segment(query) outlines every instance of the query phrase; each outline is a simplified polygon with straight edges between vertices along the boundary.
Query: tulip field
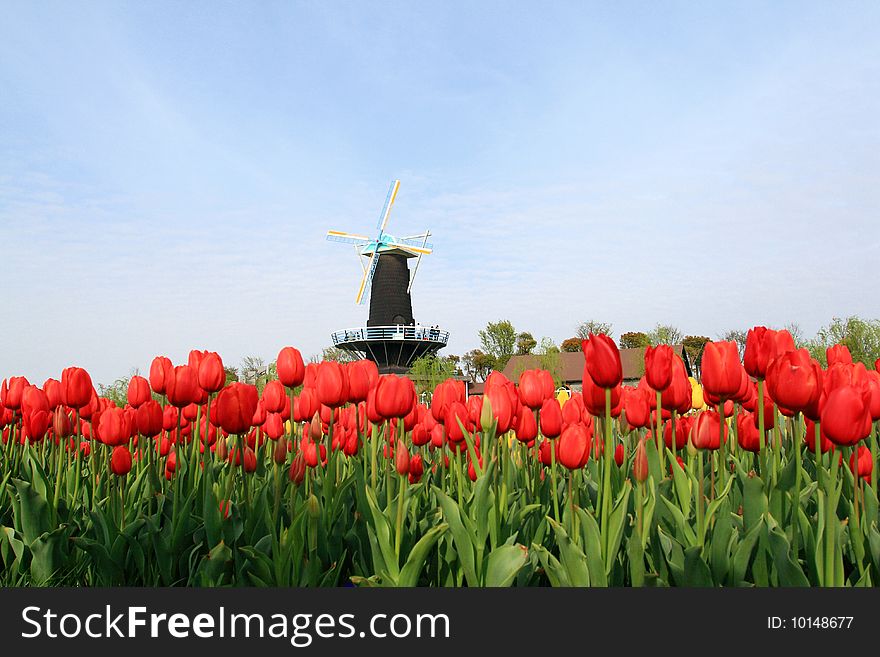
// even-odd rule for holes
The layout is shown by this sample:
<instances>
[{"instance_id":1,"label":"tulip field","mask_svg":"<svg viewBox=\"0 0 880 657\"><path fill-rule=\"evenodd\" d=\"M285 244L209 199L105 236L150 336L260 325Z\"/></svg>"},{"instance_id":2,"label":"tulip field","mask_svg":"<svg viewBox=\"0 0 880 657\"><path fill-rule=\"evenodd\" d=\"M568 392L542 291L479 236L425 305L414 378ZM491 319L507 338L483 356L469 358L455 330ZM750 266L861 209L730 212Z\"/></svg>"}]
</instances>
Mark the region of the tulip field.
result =
<instances>
[{"instance_id":1,"label":"tulip field","mask_svg":"<svg viewBox=\"0 0 880 657\"><path fill-rule=\"evenodd\" d=\"M529 369L513 382L497 371L487 378L484 395L467 397L464 381L444 380L422 404L410 378L380 374L372 361L304 363L297 349L284 347L276 360L277 379L258 387L228 380L219 354L194 350L184 365L157 356L147 377L132 376L124 408L97 395L88 372L75 366L38 386L17 375L3 380L0 398L0 586L568 586L872 586L880 582L880 529L875 481L880 413L880 364L854 363L845 345L830 348L825 369L785 332L758 327L750 330L742 360L734 342L708 342L702 356L700 385L693 386L679 357L665 344L645 351L645 375L637 386L623 386L619 349L607 335L592 335L583 342L583 390L569 396L556 390L550 372Z\"/></svg>"}]
</instances>

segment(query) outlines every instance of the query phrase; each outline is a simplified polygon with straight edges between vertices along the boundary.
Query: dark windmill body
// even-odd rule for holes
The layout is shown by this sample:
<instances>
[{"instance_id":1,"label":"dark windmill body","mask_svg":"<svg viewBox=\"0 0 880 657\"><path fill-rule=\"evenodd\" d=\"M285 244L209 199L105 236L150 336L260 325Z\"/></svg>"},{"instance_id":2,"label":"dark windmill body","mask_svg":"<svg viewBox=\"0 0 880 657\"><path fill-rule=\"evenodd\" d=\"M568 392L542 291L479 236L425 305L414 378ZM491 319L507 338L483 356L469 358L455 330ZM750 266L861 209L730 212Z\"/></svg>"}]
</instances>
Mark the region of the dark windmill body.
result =
<instances>
[{"instance_id":1,"label":"dark windmill body","mask_svg":"<svg viewBox=\"0 0 880 657\"><path fill-rule=\"evenodd\" d=\"M384 231L399 187L399 181L393 181L378 224L379 234L376 239L337 231L328 231L327 240L354 244L364 270L364 274L355 303L364 304L369 289L370 305L369 317L366 326L351 328L335 332L332 337L335 346L377 363L380 373L406 373L417 358L435 353L447 344L449 334L435 326L430 327L415 323L412 306L411 289L422 256L432 253L431 245L427 242L430 232L398 239ZM410 269L409 259L416 259L415 265ZM369 264L363 265L363 257L369 257Z\"/></svg>"}]
</instances>

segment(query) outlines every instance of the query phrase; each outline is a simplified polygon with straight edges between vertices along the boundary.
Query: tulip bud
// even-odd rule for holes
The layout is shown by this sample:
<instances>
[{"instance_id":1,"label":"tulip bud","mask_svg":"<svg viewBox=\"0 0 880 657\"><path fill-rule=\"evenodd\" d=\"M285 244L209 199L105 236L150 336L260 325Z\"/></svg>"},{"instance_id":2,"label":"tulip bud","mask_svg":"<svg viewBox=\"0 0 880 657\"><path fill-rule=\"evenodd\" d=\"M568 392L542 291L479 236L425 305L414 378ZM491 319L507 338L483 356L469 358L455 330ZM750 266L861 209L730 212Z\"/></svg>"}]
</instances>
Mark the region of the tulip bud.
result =
<instances>
[{"instance_id":1,"label":"tulip bud","mask_svg":"<svg viewBox=\"0 0 880 657\"><path fill-rule=\"evenodd\" d=\"M318 499L314 494L310 494L309 498L307 502L307 511L308 515L311 519L316 520L321 517L321 507Z\"/></svg>"},{"instance_id":2,"label":"tulip bud","mask_svg":"<svg viewBox=\"0 0 880 657\"><path fill-rule=\"evenodd\" d=\"M487 429L492 426L494 419L492 411L492 405L489 397L484 395L480 417L480 426L485 429Z\"/></svg>"},{"instance_id":3,"label":"tulip bud","mask_svg":"<svg viewBox=\"0 0 880 657\"><path fill-rule=\"evenodd\" d=\"M402 476L408 474L409 470L410 459L408 451L402 440L397 441L395 456L395 467L399 475Z\"/></svg>"},{"instance_id":4,"label":"tulip bud","mask_svg":"<svg viewBox=\"0 0 880 657\"><path fill-rule=\"evenodd\" d=\"M302 454L300 452L292 461L289 473L289 480L298 486L302 483L305 477L306 469L306 464Z\"/></svg>"},{"instance_id":5,"label":"tulip bud","mask_svg":"<svg viewBox=\"0 0 880 657\"><path fill-rule=\"evenodd\" d=\"M636 449L633 464L633 475L636 480L641 483L647 479L649 474L647 453L645 446L645 441L641 440Z\"/></svg>"},{"instance_id":6,"label":"tulip bud","mask_svg":"<svg viewBox=\"0 0 880 657\"><path fill-rule=\"evenodd\" d=\"M287 442L279 439L276 443L275 448L273 454L273 458L275 463L280 465L286 463L287 449Z\"/></svg>"}]
</instances>

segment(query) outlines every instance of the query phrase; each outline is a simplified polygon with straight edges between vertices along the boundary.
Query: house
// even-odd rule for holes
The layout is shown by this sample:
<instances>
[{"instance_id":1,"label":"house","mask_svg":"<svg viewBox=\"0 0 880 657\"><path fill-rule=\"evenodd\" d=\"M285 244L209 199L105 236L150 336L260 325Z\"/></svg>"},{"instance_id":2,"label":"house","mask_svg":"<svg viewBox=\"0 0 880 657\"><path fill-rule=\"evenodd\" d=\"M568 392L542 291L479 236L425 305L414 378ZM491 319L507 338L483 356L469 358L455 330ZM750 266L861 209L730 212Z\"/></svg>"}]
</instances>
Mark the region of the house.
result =
<instances>
[{"instance_id":1,"label":"house","mask_svg":"<svg viewBox=\"0 0 880 657\"><path fill-rule=\"evenodd\" d=\"M512 356L502 372L509 379L517 383L522 372L529 369L543 368L548 370L553 374L555 379L561 382L561 387L567 388L571 392L581 392L584 366L584 354L580 352L563 352L542 356L534 355ZM644 373L644 358L645 348L620 349L620 354L623 373L623 381L625 385L636 386ZM688 377L693 376L690 362L682 345L672 345L673 351L683 360ZM482 395L484 386L483 382L471 382L468 386L468 395Z\"/></svg>"}]
</instances>

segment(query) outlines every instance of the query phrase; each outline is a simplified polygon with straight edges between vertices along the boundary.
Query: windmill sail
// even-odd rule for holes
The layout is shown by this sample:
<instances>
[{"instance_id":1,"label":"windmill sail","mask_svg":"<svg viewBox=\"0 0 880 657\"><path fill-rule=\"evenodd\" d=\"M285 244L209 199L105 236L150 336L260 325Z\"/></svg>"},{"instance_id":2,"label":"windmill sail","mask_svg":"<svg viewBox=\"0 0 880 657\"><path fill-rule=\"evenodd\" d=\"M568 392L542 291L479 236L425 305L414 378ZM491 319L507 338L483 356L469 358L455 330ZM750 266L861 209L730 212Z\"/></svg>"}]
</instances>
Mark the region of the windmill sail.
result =
<instances>
[{"instance_id":1,"label":"windmill sail","mask_svg":"<svg viewBox=\"0 0 880 657\"><path fill-rule=\"evenodd\" d=\"M400 185L399 179L392 182L381 214L377 226L380 232L380 238L385 229Z\"/></svg>"}]
</instances>

